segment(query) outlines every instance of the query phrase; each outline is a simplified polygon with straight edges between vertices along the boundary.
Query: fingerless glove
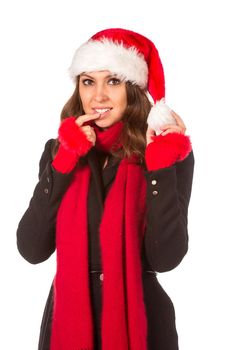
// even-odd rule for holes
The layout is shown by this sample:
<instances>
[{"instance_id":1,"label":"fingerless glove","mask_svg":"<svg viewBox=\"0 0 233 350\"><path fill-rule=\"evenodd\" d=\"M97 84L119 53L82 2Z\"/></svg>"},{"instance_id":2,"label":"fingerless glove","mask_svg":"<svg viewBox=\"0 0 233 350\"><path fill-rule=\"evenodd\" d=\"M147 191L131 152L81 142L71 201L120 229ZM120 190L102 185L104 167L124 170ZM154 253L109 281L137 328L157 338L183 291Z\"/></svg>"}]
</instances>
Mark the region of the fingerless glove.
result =
<instances>
[{"instance_id":1,"label":"fingerless glove","mask_svg":"<svg viewBox=\"0 0 233 350\"><path fill-rule=\"evenodd\" d=\"M53 168L62 173L68 173L73 170L80 156L84 156L88 152L92 146L92 144L86 137L86 136L81 129L75 122L76 118L72 116L67 118L62 121L58 131L58 139L60 143L58 151L52 163Z\"/></svg>"},{"instance_id":2,"label":"fingerless glove","mask_svg":"<svg viewBox=\"0 0 233 350\"><path fill-rule=\"evenodd\" d=\"M192 148L191 142L189 136L182 134L174 132L175 133L170 133L163 136L162 135L154 136L152 137L153 141L147 145L145 152L145 159L148 171L156 170L167 167L172 166L175 162L184 160L188 155L191 152Z\"/></svg>"}]
</instances>

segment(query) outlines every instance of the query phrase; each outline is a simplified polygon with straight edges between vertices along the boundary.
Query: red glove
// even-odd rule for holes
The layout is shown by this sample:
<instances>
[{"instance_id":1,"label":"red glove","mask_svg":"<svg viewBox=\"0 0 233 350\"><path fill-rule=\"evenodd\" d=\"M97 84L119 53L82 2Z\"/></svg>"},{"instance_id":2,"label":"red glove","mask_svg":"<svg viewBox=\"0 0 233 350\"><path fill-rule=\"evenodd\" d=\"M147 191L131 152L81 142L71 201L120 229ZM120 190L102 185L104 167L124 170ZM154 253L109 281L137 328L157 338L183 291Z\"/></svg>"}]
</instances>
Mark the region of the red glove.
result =
<instances>
[{"instance_id":1,"label":"red glove","mask_svg":"<svg viewBox=\"0 0 233 350\"><path fill-rule=\"evenodd\" d=\"M92 143L86 138L86 136L81 129L75 122L76 118L72 116L67 118L62 121L58 131L58 138L60 142L59 148L57 153L51 165L58 171L63 173L67 173L71 171L75 166L80 156L84 156L90 149L92 147Z\"/></svg>"},{"instance_id":2,"label":"red glove","mask_svg":"<svg viewBox=\"0 0 233 350\"><path fill-rule=\"evenodd\" d=\"M192 148L191 142L189 136L175 132L174 133L170 133L163 136L162 135L154 136L152 137L153 141L147 145L145 152L145 159L147 167L149 171L157 170L161 168L172 166L175 162L184 160L188 155L191 152Z\"/></svg>"}]
</instances>

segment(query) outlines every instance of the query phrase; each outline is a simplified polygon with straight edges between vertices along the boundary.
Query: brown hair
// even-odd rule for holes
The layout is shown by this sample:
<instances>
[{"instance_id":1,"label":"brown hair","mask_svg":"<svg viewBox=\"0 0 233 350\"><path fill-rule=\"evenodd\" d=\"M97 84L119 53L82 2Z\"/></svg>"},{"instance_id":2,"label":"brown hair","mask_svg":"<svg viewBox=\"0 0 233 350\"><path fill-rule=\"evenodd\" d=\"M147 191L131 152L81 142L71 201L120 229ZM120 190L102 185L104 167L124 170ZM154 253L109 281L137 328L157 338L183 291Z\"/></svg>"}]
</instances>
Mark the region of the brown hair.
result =
<instances>
[{"instance_id":1,"label":"brown hair","mask_svg":"<svg viewBox=\"0 0 233 350\"><path fill-rule=\"evenodd\" d=\"M122 120L124 124L121 135L120 141L122 145L122 148L116 151L112 151L112 154L117 158L122 159L126 157L129 157L133 154L138 155L140 164L144 164L144 156L146 144L147 117L151 108L151 104L147 96L145 91L130 82L126 82L127 106ZM61 121L70 116L80 116L86 113L83 109L79 91L79 75L76 79L76 86L73 94L63 108L60 117ZM58 150L59 142L56 138L52 151L53 158Z\"/></svg>"}]
</instances>

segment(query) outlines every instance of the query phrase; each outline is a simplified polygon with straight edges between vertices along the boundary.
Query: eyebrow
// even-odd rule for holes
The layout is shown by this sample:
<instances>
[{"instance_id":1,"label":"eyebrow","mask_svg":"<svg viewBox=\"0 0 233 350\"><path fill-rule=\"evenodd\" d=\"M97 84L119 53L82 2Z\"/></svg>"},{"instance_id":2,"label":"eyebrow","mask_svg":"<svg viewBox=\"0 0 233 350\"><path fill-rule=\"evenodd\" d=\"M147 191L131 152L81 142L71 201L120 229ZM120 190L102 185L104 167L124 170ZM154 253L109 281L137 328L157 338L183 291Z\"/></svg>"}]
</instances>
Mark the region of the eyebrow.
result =
<instances>
[{"instance_id":1,"label":"eyebrow","mask_svg":"<svg viewBox=\"0 0 233 350\"><path fill-rule=\"evenodd\" d=\"M88 77L92 79L96 79L95 78L85 73L81 73L80 76L84 76ZM107 76L106 75L105 79L112 77L117 77L117 74L111 74Z\"/></svg>"}]
</instances>

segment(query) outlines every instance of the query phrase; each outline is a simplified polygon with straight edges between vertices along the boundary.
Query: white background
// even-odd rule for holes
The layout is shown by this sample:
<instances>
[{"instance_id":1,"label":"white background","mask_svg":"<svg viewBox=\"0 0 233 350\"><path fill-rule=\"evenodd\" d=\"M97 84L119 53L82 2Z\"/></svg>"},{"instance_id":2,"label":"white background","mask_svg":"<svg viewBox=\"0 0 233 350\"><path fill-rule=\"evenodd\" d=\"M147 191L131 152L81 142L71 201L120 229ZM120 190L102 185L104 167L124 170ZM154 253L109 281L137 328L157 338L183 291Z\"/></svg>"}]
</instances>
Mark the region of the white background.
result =
<instances>
[{"instance_id":1,"label":"white background","mask_svg":"<svg viewBox=\"0 0 233 350\"><path fill-rule=\"evenodd\" d=\"M166 79L166 101L183 119L187 127L187 134L191 135L195 157L195 169L192 195L189 210L189 251L177 269L159 275L159 280L175 304L180 350L233 349L233 343L231 334L233 313L232 264L232 142L231 122L232 116L232 36L232 12L229 1L142 1L138 2L130 1L48 1L1 1L0 18L1 52L0 56L1 126L0 148L1 152L1 195L0 262L1 275L0 300L0 348L6 350L32 350L37 348L40 324L44 307L55 270L55 255L42 264L31 265L19 255L16 246L16 234L17 225L27 207L37 181L39 160L46 141L57 136L60 111L74 89L67 72L75 49L97 31L112 27L121 27L141 33L151 39L158 48L164 67Z\"/></svg>"}]
</instances>

